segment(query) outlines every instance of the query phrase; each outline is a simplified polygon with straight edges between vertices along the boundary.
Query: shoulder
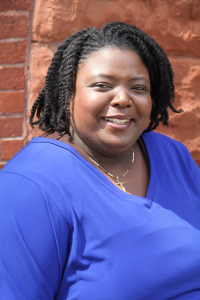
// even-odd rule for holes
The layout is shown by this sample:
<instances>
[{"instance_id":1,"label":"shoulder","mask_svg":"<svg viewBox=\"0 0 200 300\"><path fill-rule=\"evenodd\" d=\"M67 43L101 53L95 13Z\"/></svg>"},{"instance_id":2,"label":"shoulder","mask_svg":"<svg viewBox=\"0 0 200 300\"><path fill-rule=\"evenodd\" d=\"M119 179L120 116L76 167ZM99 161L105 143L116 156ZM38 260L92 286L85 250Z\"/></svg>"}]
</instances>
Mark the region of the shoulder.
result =
<instances>
[{"instance_id":1,"label":"shoulder","mask_svg":"<svg viewBox=\"0 0 200 300\"><path fill-rule=\"evenodd\" d=\"M200 170L197 165L192 158L186 146L180 142L162 134L155 132L150 132L142 135L148 152L152 159L158 164L162 164L163 170L169 169L174 172L178 172L187 174L190 173L196 182L200 183Z\"/></svg>"},{"instance_id":2,"label":"shoulder","mask_svg":"<svg viewBox=\"0 0 200 300\"><path fill-rule=\"evenodd\" d=\"M23 148L11 159L5 167L8 170L13 169L16 167L18 170L23 168L25 169L30 168L38 165L42 166L51 162L57 162L61 161L65 157L67 157L74 154L75 150L70 146L62 142L55 140L39 137L34 138Z\"/></svg>"},{"instance_id":3,"label":"shoulder","mask_svg":"<svg viewBox=\"0 0 200 300\"><path fill-rule=\"evenodd\" d=\"M16 197L20 202L20 197L24 196L24 200L27 203L33 202L33 206L36 198L42 203L50 205L56 205L68 221L70 214L71 208L68 200L63 203L63 193L66 200L71 198L71 194L70 191L77 190L76 187L77 177L74 171L79 165L79 159L78 154L73 148L66 144L61 142L43 138L35 138L30 143L14 156L0 172L0 195L4 195L4 199L7 191L11 190L10 198L14 197L13 186L16 186Z\"/></svg>"},{"instance_id":4,"label":"shoulder","mask_svg":"<svg viewBox=\"0 0 200 300\"><path fill-rule=\"evenodd\" d=\"M163 153L171 153L171 155L179 155L186 156L189 158L190 158L190 154L188 150L185 145L180 142L165 135L155 132L151 132L147 133L142 135L142 136L145 142L145 144L147 144L156 151L155 150L156 148Z\"/></svg>"},{"instance_id":5,"label":"shoulder","mask_svg":"<svg viewBox=\"0 0 200 300\"><path fill-rule=\"evenodd\" d=\"M63 175L68 176L74 168L76 164L76 161L80 159L79 154L69 145L59 141L46 138L36 137L38 138L34 138L9 161L6 165L1 172L14 173L21 175L30 179L38 183L42 181L42 178L51 180L55 179L55 175L58 177L62 177Z\"/></svg>"},{"instance_id":6,"label":"shoulder","mask_svg":"<svg viewBox=\"0 0 200 300\"><path fill-rule=\"evenodd\" d=\"M180 142L174 139L163 134L157 132L151 131L152 132L144 133L142 136L144 139L150 141L148 142L153 142L159 145L161 143L167 145L173 145L173 144L178 146L178 147L182 145L182 146L184 145Z\"/></svg>"}]
</instances>

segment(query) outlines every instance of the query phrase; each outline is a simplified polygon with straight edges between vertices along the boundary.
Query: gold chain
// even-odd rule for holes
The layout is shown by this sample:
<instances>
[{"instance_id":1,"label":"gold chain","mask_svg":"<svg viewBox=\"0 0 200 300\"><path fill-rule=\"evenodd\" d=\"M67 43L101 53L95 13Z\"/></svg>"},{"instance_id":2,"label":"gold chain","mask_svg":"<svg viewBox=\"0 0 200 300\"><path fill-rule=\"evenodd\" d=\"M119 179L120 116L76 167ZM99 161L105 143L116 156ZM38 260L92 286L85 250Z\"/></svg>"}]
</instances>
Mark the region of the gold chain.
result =
<instances>
[{"instance_id":1,"label":"gold chain","mask_svg":"<svg viewBox=\"0 0 200 300\"><path fill-rule=\"evenodd\" d=\"M134 147L132 150L132 160L130 165L125 173L121 176L116 176L108 172L98 163L94 160L88 155L88 156L92 162L98 166L101 170L113 178L115 178L117 182L116 185L120 185L120 186L125 193L127 193L125 187L123 186L124 182L120 182L119 179L120 178L124 177L129 171L134 161Z\"/></svg>"}]
</instances>

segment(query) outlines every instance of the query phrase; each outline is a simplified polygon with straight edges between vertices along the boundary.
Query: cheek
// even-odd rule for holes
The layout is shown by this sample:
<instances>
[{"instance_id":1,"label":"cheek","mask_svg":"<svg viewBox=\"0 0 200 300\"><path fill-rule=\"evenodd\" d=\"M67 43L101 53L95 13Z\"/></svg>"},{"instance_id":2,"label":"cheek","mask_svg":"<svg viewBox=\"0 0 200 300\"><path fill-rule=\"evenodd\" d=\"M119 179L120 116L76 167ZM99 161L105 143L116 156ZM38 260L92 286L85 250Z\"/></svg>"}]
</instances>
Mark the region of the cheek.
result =
<instances>
[{"instance_id":1,"label":"cheek","mask_svg":"<svg viewBox=\"0 0 200 300\"><path fill-rule=\"evenodd\" d=\"M74 100L74 116L79 115L79 116L84 114L86 116L96 117L97 116L99 112L101 112L105 105L105 104L102 98L95 93L90 92L89 94L87 91L83 91L78 93Z\"/></svg>"},{"instance_id":2,"label":"cheek","mask_svg":"<svg viewBox=\"0 0 200 300\"><path fill-rule=\"evenodd\" d=\"M150 117L151 112L152 108L152 100L150 96L147 98L143 99L143 101L139 101L138 106L137 104L137 108L138 114L141 115L139 116L144 118L146 117Z\"/></svg>"}]
</instances>

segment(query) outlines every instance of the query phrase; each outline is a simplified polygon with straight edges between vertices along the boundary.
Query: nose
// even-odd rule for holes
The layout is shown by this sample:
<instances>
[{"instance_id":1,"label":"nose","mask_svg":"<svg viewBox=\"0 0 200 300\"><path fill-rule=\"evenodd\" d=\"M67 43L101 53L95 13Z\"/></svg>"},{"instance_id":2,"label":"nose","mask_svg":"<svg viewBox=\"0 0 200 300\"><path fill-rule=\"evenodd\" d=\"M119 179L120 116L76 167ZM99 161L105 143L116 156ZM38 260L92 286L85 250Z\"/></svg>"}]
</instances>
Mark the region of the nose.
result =
<instances>
[{"instance_id":1,"label":"nose","mask_svg":"<svg viewBox=\"0 0 200 300\"><path fill-rule=\"evenodd\" d=\"M118 89L115 95L110 103L111 106L119 108L130 108L133 104L130 98L129 91L128 92L126 88L121 87L121 88Z\"/></svg>"}]
</instances>

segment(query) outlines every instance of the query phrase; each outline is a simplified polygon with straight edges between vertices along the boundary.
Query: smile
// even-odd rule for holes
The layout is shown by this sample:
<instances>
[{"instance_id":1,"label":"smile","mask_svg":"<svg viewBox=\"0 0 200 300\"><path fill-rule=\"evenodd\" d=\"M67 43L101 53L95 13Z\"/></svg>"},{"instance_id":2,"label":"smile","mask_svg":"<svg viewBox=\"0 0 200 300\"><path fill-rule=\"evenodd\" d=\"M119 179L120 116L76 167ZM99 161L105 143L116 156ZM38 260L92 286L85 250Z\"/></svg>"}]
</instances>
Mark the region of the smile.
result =
<instances>
[{"instance_id":1,"label":"smile","mask_svg":"<svg viewBox=\"0 0 200 300\"><path fill-rule=\"evenodd\" d=\"M105 120L111 122L115 124L122 125L120 124L124 124L130 121L129 119L125 119L121 120L123 119L109 118L105 118Z\"/></svg>"}]
</instances>

